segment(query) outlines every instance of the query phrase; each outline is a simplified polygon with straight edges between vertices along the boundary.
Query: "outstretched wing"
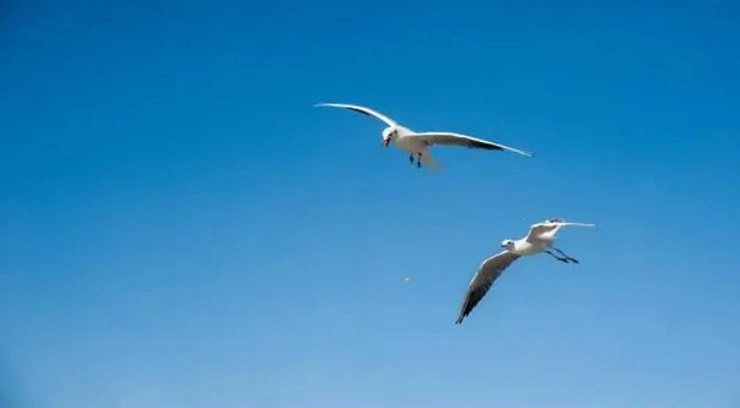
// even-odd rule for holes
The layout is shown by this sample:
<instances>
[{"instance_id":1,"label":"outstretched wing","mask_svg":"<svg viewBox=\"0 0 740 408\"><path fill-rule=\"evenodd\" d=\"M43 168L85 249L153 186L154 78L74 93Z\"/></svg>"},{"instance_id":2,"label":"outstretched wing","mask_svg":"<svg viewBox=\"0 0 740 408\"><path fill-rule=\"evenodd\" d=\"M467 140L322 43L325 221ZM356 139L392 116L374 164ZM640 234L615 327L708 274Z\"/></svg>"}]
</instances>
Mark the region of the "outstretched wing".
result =
<instances>
[{"instance_id":1,"label":"outstretched wing","mask_svg":"<svg viewBox=\"0 0 740 408\"><path fill-rule=\"evenodd\" d=\"M448 132L422 132L409 135L409 137L421 139L429 145L435 145L458 146L472 148L491 150L506 150L526 156L531 157L531 154L511 147L477 138L461 134Z\"/></svg>"},{"instance_id":2,"label":"outstretched wing","mask_svg":"<svg viewBox=\"0 0 740 408\"><path fill-rule=\"evenodd\" d=\"M587 223L569 222L555 222L560 226L570 226L589 227L594 227L597 226L593 223Z\"/></svg>"},{"instance_id":3,"label":"outstretched wing","mask_svg":"<svg viewBox=\"0 0 740 408\"><path fill-rule=\"evenodd\" d=\"M567 226L594 227L596 224L588 223L566 222L561 219L551 219L544 222L540 223L533 224L530 229L526 238L529 242L536 240L544 234L549 233L562 227Z\"/></svg>"},{"instance_id":4,"label":"outstretched wing","mask_svg":"<svg viewBox=\"0 0 740 408\"><path fill-rule=\"evenodd\" d=\"M530 228L526 237L527 241L531 242L537 239L544 234L552 231L557 228L558 228L558 224L553 223L548 221L548 222L539 223L533 224Z\"/></svg>"},{"instance_id":5,"label":"outstretched wing","mask_svg":"<svg viewBox=\"0 0 740 408\"><path fill-rule=\"evenodd\" d=\"M331 107L348 109L368 116L374 117L382 121L389 126L398 126L397 122L386 116L376 111L369 108L357 105L337 103L320 103L313 106L316 107Z\"/></svg>"},{"instance_id":6,"label":"outstretched wing","mask_svg":"<svg viewBox=\"0 0 740 408\"><path fill-rule=\"evenodd\" d=\"M471 281L459 312L459 315L455 323L460 325L465 317L469 315L471 312L487 293L492 286L494 281L520 256L507 251L504 251L484 261Z\"/></svg>"}]
</instances>

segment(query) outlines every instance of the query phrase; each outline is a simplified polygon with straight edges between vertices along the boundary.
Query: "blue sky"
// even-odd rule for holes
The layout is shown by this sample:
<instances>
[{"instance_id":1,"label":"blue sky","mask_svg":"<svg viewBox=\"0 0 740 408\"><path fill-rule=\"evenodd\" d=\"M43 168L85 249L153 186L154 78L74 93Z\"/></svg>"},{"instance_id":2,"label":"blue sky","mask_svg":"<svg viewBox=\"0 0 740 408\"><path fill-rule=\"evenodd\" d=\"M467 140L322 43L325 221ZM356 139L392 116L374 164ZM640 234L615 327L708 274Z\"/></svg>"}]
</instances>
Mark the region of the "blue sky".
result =
<instances>
[{"instance_id":1,"label":"blue sky","mask_svg":"<svg viewBox=\"0 0 740 408\"><path fill-rule=\"evenodd\" d=\"M737 407L740 402L740 276L732 243L740 224L740 154L739 9L736 2L603 2L599 4L532 2L473 4L424 2L322 3L183 2L9 1L0 6L0 398L3 407L253 407L257 408L424 407ZM461 327L453 324L467 284L481 260L498 250L501 239L520 237L531 223L553 216L598 224L596 229L563 231L558 245L582 262L572 267L541 256L514 265ZM464 132L534 152L532 160L507 153L449 149L435 153L447 168L442 174L415 170L400 151L380 148L380 124L354 113L311 108L316 102L352 102L371 106L415 129Z\"/></svg>"}]
</instances>

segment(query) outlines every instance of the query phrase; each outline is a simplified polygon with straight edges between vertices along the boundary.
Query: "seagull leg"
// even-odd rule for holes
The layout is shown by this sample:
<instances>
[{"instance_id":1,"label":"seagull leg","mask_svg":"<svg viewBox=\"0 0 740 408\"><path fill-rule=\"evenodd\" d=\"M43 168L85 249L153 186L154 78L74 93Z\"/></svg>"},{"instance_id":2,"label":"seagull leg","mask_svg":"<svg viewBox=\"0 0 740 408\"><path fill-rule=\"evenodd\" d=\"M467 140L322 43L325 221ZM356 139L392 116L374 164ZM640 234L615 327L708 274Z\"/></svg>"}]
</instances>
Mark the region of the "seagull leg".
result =
<instances>
[{"instance_id":1,"label":"seagull leg","mask_svg":"<svg viewBox=\"0 0 740 408\"><path fill-rule=\"evenodd\" d=\"M414 156L412 152L409 157L409 161L412 165L414 161Z\"/></svg>"},{"instance_id":2,"label":"seagull leg","mask_svg":"<svg viewBox=\"0 0 740 408\"><path fill-rule=\"evenodd\" d=\"M574 258L573 258L566 254L564 252L557 248L552 248L556 251L566 259L570 262L577 263L579 263L579 261Z\"/></svg>"},{"instance_id":3,"label":"seagull leg","mask_svg":"<svg viewBox=\"0 0 740 408\"><path fill-rule=\"evenodd\" d=\"M552 251L548 250L546 251L544 251L553 257L557 260L564 263L569 263L569 259L568 258L560 257L553 253Z\"/></svg>"},{"instance_id":4,"label":"seagull leg","mask_svg":"<svg viewBox=\"0 0 740 408\"><path fill-rule=\"evenodd\" d=\"M421 160L422 154L420 153L418 153L417 168L421 168Z\"/></svg>"}]
</instances>

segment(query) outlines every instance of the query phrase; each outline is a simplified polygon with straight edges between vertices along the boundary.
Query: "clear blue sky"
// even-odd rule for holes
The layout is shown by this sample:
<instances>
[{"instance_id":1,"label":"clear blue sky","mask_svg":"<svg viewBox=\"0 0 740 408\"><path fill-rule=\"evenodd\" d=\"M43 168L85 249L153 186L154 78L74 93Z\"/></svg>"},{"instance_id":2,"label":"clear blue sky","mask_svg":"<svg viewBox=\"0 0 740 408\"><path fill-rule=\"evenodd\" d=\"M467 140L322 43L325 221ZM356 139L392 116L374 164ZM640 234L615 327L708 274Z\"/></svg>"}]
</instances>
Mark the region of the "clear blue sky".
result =
<instances>
[{"instance_id":1,"label":"clear blue sky","mask_svg":"<svg viewBox=\"0 0 740 408\"><path fill-rule=\"evenodd\" d=\"M0 6L0 405L4 407L119 408L279 408L616 407L740 407L740 278L736 240L740 221L740 31L738 2L603 2L599 4L528 2L469 5L452 2L246 2L78 1L5 1ZM467 284L481 260L498 250L501 239L520 237L531 223L553 216L599 224L595 229L562 231L559 246L582 262L572 267L542 256L514 265L461 327L453 324ZM380 148L381 124L351 112L311 108L316 102L352 102L371 106L415 129L460 131L535 152L532 160L506 153L451 149L437 151L446 172L416 171L399 150Z\"/></svg>"}]
</instances>

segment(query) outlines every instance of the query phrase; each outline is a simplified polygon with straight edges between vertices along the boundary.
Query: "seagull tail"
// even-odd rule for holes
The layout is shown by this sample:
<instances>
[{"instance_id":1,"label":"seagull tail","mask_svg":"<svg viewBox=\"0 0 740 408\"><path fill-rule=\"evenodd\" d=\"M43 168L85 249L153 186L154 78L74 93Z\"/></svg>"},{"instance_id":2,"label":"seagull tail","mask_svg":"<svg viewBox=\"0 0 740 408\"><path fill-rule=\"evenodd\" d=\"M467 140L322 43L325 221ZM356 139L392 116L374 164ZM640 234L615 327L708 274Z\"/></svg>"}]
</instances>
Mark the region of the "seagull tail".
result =
<instances>
[{"instance_id":1,"label":"seagull tail","mask_svg":"<svg viewBox=\"0 0 740 408\"><path fill-rule=\"evenodd\" d=\"M436 171L442 171L445 167L433 157L430 152L428 152L421 156L421 162L423 165L431 170Z\"/></svg>"}]
</instances>

